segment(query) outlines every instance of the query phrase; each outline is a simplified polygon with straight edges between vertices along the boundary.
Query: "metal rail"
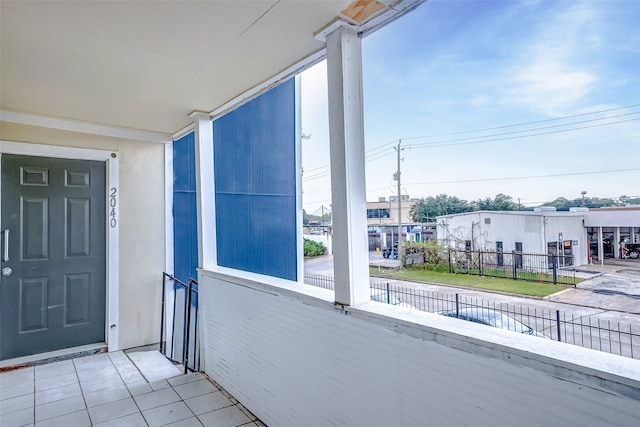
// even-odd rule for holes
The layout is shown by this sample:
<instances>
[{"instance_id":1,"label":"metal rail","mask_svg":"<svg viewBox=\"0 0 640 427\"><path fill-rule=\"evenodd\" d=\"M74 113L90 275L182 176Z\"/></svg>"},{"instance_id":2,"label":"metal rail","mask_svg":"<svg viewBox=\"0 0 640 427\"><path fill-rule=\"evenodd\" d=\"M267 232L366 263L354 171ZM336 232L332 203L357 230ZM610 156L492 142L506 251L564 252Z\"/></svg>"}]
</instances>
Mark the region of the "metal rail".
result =
<instances>
[{"instance_id":1,"label":"metal rail","mask_svg":"<svg viewBox=\"0 0 640 427\"><path fill-rule=\"evenodd\" d=\"M198 282L191 278L187 284L167 273L163 273L160 336L160 352L167 358L184 366L184 372L199 370L200 362L199 358L198 327ZM172 293L167 296L167 289L170 282ZM168 310L169 299L172 299L171 310ZM170 325L170 337L166 337Z\"/></svg>"}]
</instances>

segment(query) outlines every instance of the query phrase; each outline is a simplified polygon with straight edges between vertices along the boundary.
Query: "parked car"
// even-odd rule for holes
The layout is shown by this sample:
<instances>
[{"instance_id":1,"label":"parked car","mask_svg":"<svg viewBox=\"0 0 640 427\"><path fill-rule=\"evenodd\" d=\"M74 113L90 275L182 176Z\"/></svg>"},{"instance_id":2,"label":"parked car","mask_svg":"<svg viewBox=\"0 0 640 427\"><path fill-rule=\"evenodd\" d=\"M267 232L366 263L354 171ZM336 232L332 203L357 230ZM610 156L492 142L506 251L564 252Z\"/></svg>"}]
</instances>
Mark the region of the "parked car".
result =
<instances>
[{"instance_id":1,"label":"parked car","mask_svg":"<svg viewBox=\"0 0 640 427\"><path fill-rule=\"evenodd\" d=\"M371 300L376 302L387 303L393 305L398 305L405 308L409 308L416 309L416 307L408 303L400 301L401 299L389 293L383 291L374 294L371 296Z\"/></svg>"},{"instance_id":2,"label":"parked car","mask_svg":"<svg viewBox=\"0 0 640 427\"><path fill-rule=\"evenodd\" d=\"M473 307L459 309L457 314L455 310L439 312L439 314L451 317L456 317L460 319L465 320L515 332L541 337L547 338L545 335L501 312L492 309L480 307Z\"/></svg>"}]
</instances>

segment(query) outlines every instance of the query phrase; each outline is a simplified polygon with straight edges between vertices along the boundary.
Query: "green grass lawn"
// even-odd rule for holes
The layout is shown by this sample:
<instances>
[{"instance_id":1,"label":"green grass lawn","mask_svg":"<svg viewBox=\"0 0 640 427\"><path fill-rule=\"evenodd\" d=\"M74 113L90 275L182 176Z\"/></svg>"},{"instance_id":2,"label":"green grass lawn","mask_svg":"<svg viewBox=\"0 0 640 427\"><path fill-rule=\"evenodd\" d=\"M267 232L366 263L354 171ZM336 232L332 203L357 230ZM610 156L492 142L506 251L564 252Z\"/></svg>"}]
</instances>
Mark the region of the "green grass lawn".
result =
<instances>
[{"instance_id":1,"label":"green grass lawn","mask_svg":"<svg viewBox=\"0 0 640 427\"><path fill-rule=\"evenodd\" d=\"M440 272L427 270L420 268L405 268L401 270L382 270L372 267L369 274L373 277L390 278L392 279L431 283L502 292L530 296L543 297L574 286L532 281L516 280L505 278L501 278L464 274L453 274L446 272Z\"/></svg>"}]
</instances>

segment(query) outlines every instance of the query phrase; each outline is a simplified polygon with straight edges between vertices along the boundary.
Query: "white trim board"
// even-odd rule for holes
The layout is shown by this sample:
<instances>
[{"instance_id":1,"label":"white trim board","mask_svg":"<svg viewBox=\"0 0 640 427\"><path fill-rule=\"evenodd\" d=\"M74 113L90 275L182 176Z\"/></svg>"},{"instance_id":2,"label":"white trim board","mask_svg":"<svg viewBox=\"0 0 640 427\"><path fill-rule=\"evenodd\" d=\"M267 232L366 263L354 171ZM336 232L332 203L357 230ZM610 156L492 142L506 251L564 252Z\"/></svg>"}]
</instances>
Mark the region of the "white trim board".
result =
<instances>
[{"instance_id":1,"label":"white trim board","mask_svg":"<svg viewBox=\"0 0 640 427\"><path fill-rule=\"evenodd\" d=\"M326 58L326 49L323 48L273 77L239 95L212 111L207 113L212 121L256 98L271 89L277 86L290 78L300 75L304 71L320 62ZM177 131L171 136L173 140L177 140L195 130L195 125L192 123ZM194 111L189 114L190 117L195 114L204 114L198 111Z\"/></svg>"},{"instance_id":2,"label":"white trim board","mask_svg":"<svg viewBox=\"0 0 640 427\"><path fill-rule=\"evenodd\" d=\"M171 135L162 133L113 126L65 119L0 110L0 121L9 122L28 125L70 131L98 135L156 143L168 144L172 142Z\"/></svg>"},{"instance_id":3,"label":"white trim board","mask_svg":"<svg viewBox=\"0 0 640 427\"><path fill-rule=\"evenodd\" d=\"M110 206L110 196L115 188L114 200L116 207L114 217L107 214L106 221L106 273L107 301L105 325L105 339L108 345L108 351L114 351L119 350L119 308L118 304L119 290L119 164L118 153L114 151L55 146L7 141L0 141L0 154L14 154L38 157L49 157L83 160L106 161L106 207ZM110 226L110 220L115 219L114 227Z\"/></svg>"}]
</instances>

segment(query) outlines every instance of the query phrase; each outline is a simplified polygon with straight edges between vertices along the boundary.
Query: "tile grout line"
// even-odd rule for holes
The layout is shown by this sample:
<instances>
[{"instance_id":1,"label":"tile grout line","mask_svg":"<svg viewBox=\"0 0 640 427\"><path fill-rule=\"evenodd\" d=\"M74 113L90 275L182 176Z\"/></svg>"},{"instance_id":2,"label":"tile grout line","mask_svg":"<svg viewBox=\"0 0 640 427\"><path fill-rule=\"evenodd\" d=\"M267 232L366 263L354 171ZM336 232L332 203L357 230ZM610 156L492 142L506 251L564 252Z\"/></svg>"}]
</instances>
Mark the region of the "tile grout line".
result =
<instances>
[{"instance_id":1,"label":"tile grout line","mask_svg":"<svg viewBox=\"0 0 640 427\"><path fill-rule=\"evenodd\" d=\"M175 389L173 385L167 378L166 380L167 382L171 388L174 393L176 393L181 400L180 400L191 414L194 417L202 424L202 423L198 417L191 409L184 399L182 397ZM181 374L184 375L186 374ZM180 421L182 420L177 420Z\"/></svg>"},{"instance_id":2,"label":"tile grout line","mask_svg":"<svg viewBox=\"0 0 640 427\"><path fill-rule=\"evenodd\" d=\"M148 426L149 424L143 414L142 411L127 385L127 383L120 372L120 371L113 361L109 355L108 356L109 360L115 369L123 383L125 388L133 402L138 410L146 425ZM145 376L142 373L138 367L128 356L123 350L122 353L127 359L136 369L140 374L145 381L149 384L149 382ZM115 418L113 419L117 419L122 418L127 415L123 415L125 416ZM92 424L93 427L93 421Z\"/></svg>"},{"instance_id":3,"label":"tile grout line","mask_svg":"<svg viewBox=\"0 0 640 427\"><path fill-rule=\"evenodd\" d=\"M33 424L35 427L36 421L36 372L35 367L32 367L33 371Z\"/></svg>"},{"instance_id":4,"label":"tile grout line","mask_svg":"<svg viewBox=\"0 0 640 427\"><path fill-rule=\"evenodd\" d=\"M132 360L126 352L121 350L122 353L127 359L136 369L140 374L145 381L149 384L150 382L133 360ZM124 378L121 377L121 378L125 384L126 387L126 381L125 383ZM119 371L116 366L116 369L120 376L120 371Z\"/></svg>"},{"instance_id":5,"label":"tile grout line","mask_svg":"<svg viewBox=\"0 0 640 427\"><path fill-rule=\"evenodd\" d=\"M89 411L84 392L78 373L78 370L76 365L74 359L71 359L71 360L74 370L80 391L85 407L90 424L93 426L93 422L91 418L91 415Z\"/></svg>"}]
</instances>

